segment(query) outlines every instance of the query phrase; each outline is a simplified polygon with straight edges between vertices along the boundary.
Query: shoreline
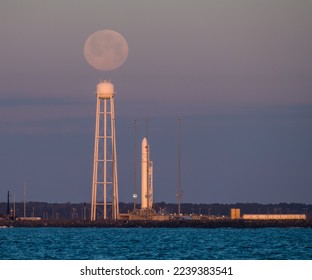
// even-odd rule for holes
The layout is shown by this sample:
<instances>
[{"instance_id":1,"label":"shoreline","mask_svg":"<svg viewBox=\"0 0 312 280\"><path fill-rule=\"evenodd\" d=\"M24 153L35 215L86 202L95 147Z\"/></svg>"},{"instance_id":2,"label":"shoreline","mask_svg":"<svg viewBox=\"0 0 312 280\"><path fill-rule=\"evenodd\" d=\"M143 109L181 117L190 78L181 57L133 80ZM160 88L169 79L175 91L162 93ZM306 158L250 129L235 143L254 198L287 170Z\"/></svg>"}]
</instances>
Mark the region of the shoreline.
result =
<instances>
[{"instance_id":1,"label":"shoreline","mask_svg":"<svg viewBox=\"0 0 312 280\"><path fill-rule=\"evenodd\" d=\"M23 227L27 228L48 227L78 228L290 228L294 227L303 228L312 228L312 220L236 220L225 219L223 220L178 220L160 221L136 220L128 221L120 220L92 221L87 221L65 220L61 221L51 220L29 221L0 220L0 227Z\"/></svg>"}]
</instances>

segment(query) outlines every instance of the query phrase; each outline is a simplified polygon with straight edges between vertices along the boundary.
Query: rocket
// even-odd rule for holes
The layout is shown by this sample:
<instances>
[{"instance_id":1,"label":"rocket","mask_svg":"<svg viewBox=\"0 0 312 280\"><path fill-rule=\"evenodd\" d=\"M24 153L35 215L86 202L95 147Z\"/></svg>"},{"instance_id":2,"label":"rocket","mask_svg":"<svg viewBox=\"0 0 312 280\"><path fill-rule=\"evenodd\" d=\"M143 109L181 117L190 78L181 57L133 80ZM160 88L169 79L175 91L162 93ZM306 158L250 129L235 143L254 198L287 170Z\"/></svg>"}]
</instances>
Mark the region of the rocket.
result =
<instances>
[{"instance_id":1,"label":"rocket","mask_svg":"<svg viewBox=\"0 0 312 280\"><path fill-rule=\"evenodd\" d=\"M143 138L142 143L141 150L142 148L141 161L141 209L152 209L153 203L153 163L150 159L150 150L148 142L146 138Z\"/></svg>"}]
</instances>

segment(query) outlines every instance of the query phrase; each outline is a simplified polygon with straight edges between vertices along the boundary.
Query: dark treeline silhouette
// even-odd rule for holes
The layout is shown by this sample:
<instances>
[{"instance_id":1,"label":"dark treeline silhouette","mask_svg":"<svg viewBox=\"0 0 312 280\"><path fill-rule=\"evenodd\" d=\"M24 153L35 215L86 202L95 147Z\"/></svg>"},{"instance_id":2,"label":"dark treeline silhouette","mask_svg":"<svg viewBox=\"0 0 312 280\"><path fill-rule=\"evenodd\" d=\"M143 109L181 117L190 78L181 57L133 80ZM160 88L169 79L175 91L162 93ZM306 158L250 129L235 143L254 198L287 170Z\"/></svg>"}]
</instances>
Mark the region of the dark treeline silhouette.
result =
<instances>
[{"instance_id":1,"label":"dark treeline silhouette","mask_svg":"<svg viewBox=\"0 0 312 280\"><path fill-rule=\"evenodd\" d=\"M229 216L231 208L241 208L241 214L307 214L311 219L312 213L312 204L290 203L269 204L249 203L223 204L218 203L208 204L181 203L181 212L186 215L190 214L216 216ZM27 202L26 207L26 217L39 217L48 220L90 220L90 203L58 203L36 202ZM158 203L154 203L154 208L158 214L173 214L178 212L178 204L160 202ZM10 215L13 216L15 208L15 217L24 217L24 205L21 201L15 204L10 203ZM133 203L120 203L119 205L120 213L127 213L133 210ZM0 205L0 217L7 217L7 203L3 202ZM139 204L136 208L140 208Z\"/></svg>"}]
</instances>

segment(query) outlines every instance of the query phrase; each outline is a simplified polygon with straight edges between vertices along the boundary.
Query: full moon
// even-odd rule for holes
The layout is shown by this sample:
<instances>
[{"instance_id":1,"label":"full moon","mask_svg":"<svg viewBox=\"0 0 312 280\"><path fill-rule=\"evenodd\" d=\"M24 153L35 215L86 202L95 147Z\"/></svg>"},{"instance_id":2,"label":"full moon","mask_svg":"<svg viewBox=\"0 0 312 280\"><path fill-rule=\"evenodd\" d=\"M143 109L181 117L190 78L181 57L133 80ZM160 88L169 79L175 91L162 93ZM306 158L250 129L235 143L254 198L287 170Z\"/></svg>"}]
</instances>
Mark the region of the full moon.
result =
<instances>
[{"instance_id":1,"label":"full moon","mask_svg":"<svg viewBox=\"0 0 312 280\"><path fill-rule=\"evenodd\" d=\"M127 42L124 37L120 34L114 31L110 30L100 30L90 35L87 39L84 46L84 55L88 63L93 67L98 70L107 71L116 69L124 63L127 58L128 54L128 46Z\"/></svg>"}]
</instances>

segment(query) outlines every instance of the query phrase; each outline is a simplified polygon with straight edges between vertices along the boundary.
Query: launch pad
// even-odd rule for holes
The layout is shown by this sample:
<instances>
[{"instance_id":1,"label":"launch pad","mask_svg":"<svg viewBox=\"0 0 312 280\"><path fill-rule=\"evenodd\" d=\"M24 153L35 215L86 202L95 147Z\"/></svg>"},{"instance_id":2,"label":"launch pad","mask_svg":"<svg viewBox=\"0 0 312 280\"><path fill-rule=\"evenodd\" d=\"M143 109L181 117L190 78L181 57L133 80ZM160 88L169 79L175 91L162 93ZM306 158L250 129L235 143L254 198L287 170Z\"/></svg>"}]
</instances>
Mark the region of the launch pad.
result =
<instances>
[{"instance_id":1,"label":"launch pad","mask_svg":"<svg viewBox=\"0 0 312 280\"><path fill-rule=\"evenodd\" d=\"M169 216L160 215L156 214L156 212L153 208L153 163L150 159L150 146L146 137L144 137L142 141L141 148L141 209L136 209L126 214L119 214L117 219L124 220L169 220Z\"/></svg>"},{"instance_id":2,"label":"launch pad","mask_svg":"<svg viewBox=\"0 0 312 280\"><path fill-rule=\"evenodd\" d=\"M141 221L139 220L150 221L166 221L170 219L170 216L168 215L160 215L155 213L157 212L153 209L146 211L147 210L137 209L133 211L128 213L123 213L118 215L118 220Z\"/></svg>"}]
</instances>

